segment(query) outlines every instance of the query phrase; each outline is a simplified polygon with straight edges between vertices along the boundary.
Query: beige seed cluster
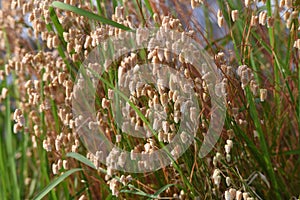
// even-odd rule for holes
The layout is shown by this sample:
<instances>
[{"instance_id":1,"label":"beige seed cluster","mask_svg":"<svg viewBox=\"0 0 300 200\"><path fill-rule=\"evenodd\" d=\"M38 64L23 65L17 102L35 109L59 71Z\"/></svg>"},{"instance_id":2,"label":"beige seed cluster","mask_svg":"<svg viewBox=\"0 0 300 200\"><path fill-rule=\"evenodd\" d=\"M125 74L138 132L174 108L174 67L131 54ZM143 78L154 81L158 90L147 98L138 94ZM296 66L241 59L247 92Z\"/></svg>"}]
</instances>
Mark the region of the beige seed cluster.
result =
<instances>
[{"instance_id":1,"label":"beige seed cluster","mask_svg":"<svg viewBox=\"0 0 300 200\"><path fill-rule=\"evenodd\" d=\"M88 152L83 146L77 129L82 125L84 120L82 116L73 116L72 103L79 91L73 91L75 83L70 71L75 71L79 68L78 64L86 58L94 47L101 45L106 52L110 47L104 43L108 37L115 37L121 40L128 36L128 32L106 25L94 25L86 18L67 11L55 11L64 30L63 35L58 35L54 29L48 29L47 25L52 26L49 9L52 0L28 1L13 0L8 10L0 10L0 24L3 28L0 32L0 49L5 51L7 39L11 49L11 57L0 71L0 79L5 81L12 74L18 78L14 82L19 93L19 99L13 116L14 124L13 130L15 134L28 133L33 146L29 151L38 161L37 148L42 147L47 153L50 168L53 175L59 175L79 165L76 161L66 156L67 153L74 152L82 153L93 162L99 172L105 167L107 173L103 179L113 194L119 198L123 194L119 191L134 179L112 169L125 166L126 162L137 160L137 154L148 155L160 148L160 143L170 144L177 135L183 144L189 144L192 135L187 131L178 132L178 126L185 116L191 123L200 125L194 136L201 140L207 132L211 115L210 104L210 91L214 91L218 97L225 96L229 114L243 130L251 129L246 117L248 113L241 108L241 100L236 96L245 96L236 88L246 89L249 85L251 92L263 102L272 98L268 86L260 86L256 81L247 58L242 58L245 64L239 66L229 57L230 53L223 49L214 56L216 64L222 77L221 81L212 86L209 80L214 75L209 72L207 64L201 64L201 74L196 73L189 55L200 56L190 45L174 54L181 47L189 43L185 38L199 34L195 31L185 31L179 19L166 14L154 13L153 21L159 27L156 37L159 41L170 30L176 30L182 36L169 35L170 41L162 45L153 40L147 42L148 31L142 28L139 20L141 16L137 13L129 14L127 9L132 2L124 0L124 6L117 6L112 16L112 20L136 30L138 44L148 44L146 51L147 61L154 66L148 70L142 67L139 52L131 52L123 56L117 66L111 66L111 60L105 60L103 65L106 73L113 68L120 87L128 88L129 100L148 120L156 133L155 138L147 125L129 104L125 102L120 112L125 117L117 131L112 121L112 103L116 95L114 90L99 87L99 107L97 107L96 120L88 122L88 129L93 130L101 128L109 140L121 148L127 140L124 133L145 133L146 140L133 139L133 147L128 158L115 148L105 157L103 151ZM207 158L212 174L208 187L226 199L249 200L253 199L245 188L237 188L237 177L222 168L222 162L233 166L239 149L232 129L222 131L223 142ZM280 0L279 5L280 9L285 9L281 21L273 13L270 17L264 8L258 11L254 9L256 1L245 0L244 4L251 15L245 22L253 31L274 27L274 23L284 23L288 29L299 31L292 22L299 19L299 14L292 0ZM169 183L184 184L175 169L171 164L162 171ZM169 196L181 199L189 199L186 191L173 187L164 192ZM21 37L23 30L27 32L29 37L34 40L41 38L41 48L45 51L35 51L31 43ZM231 10L230 15L232 22L238 23L246 18L243 10ZM89 3L75 0L67 0L63 2L94 12ZM141 79L140 75L150 71L150 75L157 78L157 88ZM220 28L225 27L225 19L221 10L217 10L217 23ZM0 102L4 101L12 91L8 85L1 90ZM185 93L194 93L200 105L199 111L194 105ZM151 169L151 159L138 162L139 169ZM177 71L166 80L166 72L161 65L166 65ZM183 153L180 145L175 145L170 153L175 157ZM295 37L292 41L295 53L300 50L300 39ZM203 4L202 0L190 0L193 9ZM27 16L32 26L24 28L24 20ZM62 59L57 48L61 48L66 57ZM123 47L119 49L119 55L129 50ZM97 69L97 63L90 63L89 67ZM79 199L86 199L86 195L82 194ZM107 167L102 164L102 160L107 161ZM244 159L249 155L239 155ZM241 48L248 45L246 41ZM93 176L87 175L90 180ZM145 14L146 19L151 18ZM180 159L177 164L182 164ZM76 175L81 180L81 175Z\"/></svg>"}]
</instances>

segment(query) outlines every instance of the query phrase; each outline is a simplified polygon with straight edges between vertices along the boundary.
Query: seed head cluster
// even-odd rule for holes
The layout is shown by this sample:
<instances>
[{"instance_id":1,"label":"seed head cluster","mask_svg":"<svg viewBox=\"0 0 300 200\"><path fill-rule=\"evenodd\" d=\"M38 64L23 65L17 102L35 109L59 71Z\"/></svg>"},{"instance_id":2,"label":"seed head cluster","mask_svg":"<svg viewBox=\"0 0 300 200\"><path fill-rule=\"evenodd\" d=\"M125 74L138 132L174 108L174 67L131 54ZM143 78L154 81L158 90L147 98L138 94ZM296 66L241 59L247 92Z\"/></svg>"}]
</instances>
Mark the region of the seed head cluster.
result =
<instances>
[{"instance_id":1,"label":"seed head cluster","mask_svg":"<svg viewBox=\"0 0 300 200\"><path fill-rule=\"evenodd\" d=\"M39 150L46 151L51 176L60 176L68 170L82 166L77 161L69 156L79 153L91 162L89 167L85 166L86 171L71 178L71 185L79 184L84 187L86 179L91 182L89 190L98 195L104 181L114 197L125 198L124 191L133 191L133 185L153 194L160 188L151 189L157 182L157 176L163 176L162 182L173 184L159 195L177 199L189 199L191 191L182 189L181 185L200 180L203 187L212 192L212 198L224 198L228 200L250 200L255 198L254 188L244 186L246 178L241 175L249 173L236 167L237 161L247 165L250 156L248 151L243 151L246 146L244 141L239 141L236 132L250 136L256 143L258 134L256 125L249 121L248 105L243 105L248 90L255 99L258 110L274 97L272 85L260 81L259 72L254 70L252 58L254 50L248 42L247 32L271 30L276 26L282 25L287 29L295 32L290 39L292 56L299 56L300 47L299 30L299 12L293 0L282 0L277 3L282 14L279 18L265 9L256 9L256 1L248 0L243 1L245 11L233 9L226 16L224 10L218 8L216 15L218 29L236 28L243 20L245 28L243 44L234 44L236 52L246 56L241 56L241 62L237 62L230 52L215 45L210 49L218 49L213 54L212 63L201 62L205 60L191 42L200 33L188 29L179 18L154 10L152 17L148 13L143 16L129 9L135 6L131 1L123 1L123 6L116 6L111 16L113 21L135 30L136 45L146 44L147 48L131 51L123 42L134 33L90 20L73 12L50 8L52 1L40 0L12 0L10 4L0 11L0 47L1 53L11 54L10 59L1 58L0 81L13 82L2 87L0 98L1 112L5 109L2 105L14 91L18 91L17 101L12 103L13 132L18 135L27 134L32 145L27 152L40 163ZM81 99L87 86L79 77L76 83L75 78L82 63L95 48L101 47L101 53L108 54L112 50L107 38L117 38L120 42L117 47L118 61L107 59L88 63L86 67L96 71L103 68L102 78L117 87L108 87L105 83L95 79L90 72L91 80L97 83L95 99L86 102L90 104L95 103L95 119L87 119L82 115L74 116L72 102L77 99ZM199 151L199 143L207 134L213 114L212 98L216 96L222 98L226 102L228 121L222 130L221 139L208 156L201 161L205 167L201 167L196 158ZM155 173L145 173L141 180L124 172L116 170L124 168L130 163L136 162L138 170L151 171L160 158L150 159L154 152L178 139L182 145L173 145L169 155L179 159ZM96 143L93 150L85 148L85 144L94 141L84 141L83 135L79 130L84 123L88 124L88 131L101 130L109 142L116 146L109 152L102 151ZM96 12L96 6L87 1L63 0L66 3L91 12ZM142 26L146 20L158 27L156 33L148 40L151 33ZM210 64L216 66L221 79L216 83L212 82L215 75L210 69ZM190 4L193 10L207 3L201 0L191 0ZM27 183L36 175L28 173ZM53 17L57 17L57 23L62 27L55 27ZM125 93L128 99L120 98L119 92ZM86 199L87 194L80 194L79 199ZM246 181L258 179L255 174ZM270 126L261 120L261 127ZM190 145L189 149L185 153L184 145ZM245 13L252 13L245 21ZM260 46L261 38L254 38ZM183 160L190 156L189 164ZM10 53L5 52L9 43ZM271 66L256 66L265 69ZM31 41L37 41L38 48ZM96 177L100 177L101 181L95 181ZM73 190L71 195L79 195ZM28 38L22 36L25 31ZM230 166L232 171L223 166ZM261 76L267 76L262 71ZM210 175L205 179L205 173ZM291 77L283 77L287 80Z\"/></svg>"}]
</instances>

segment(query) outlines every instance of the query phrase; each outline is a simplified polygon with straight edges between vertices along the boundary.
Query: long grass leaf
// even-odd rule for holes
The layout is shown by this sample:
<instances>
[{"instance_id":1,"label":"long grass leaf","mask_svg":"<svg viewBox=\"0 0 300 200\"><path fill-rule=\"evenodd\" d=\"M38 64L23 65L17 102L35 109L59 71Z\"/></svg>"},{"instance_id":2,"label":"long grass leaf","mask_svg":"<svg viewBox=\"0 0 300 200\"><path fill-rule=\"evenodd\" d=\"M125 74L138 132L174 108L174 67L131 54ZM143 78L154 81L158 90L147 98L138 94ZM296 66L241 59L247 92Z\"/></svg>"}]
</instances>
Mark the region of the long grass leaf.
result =
<instances>
[{"instance_id":1,"label":"long grass leaf","mask_svg":"<svg viewBox=\"0 0 300 200\"><path fill-rule=\"evenodd\" d=\"M71 157L77 160L90 167L94 169L96 169L95 165L88 159L80 154L73 152L71 152L67 154L67 157Z\"/></svg>"},{"instance_id":2,"label":"long grass leaf","mask_svg":"<svg viewBox=\"0 0 300 200\"><path fill-rule=\"evenodd\" d=\"M81 168L74 168L76 169L72 169L66 172L59 177L54 180L46 187L41 191L34 197L34 200L39 200L46 196L49 192L53 189L65 179L72 174L79 171L83 171L82 170Z\"/></svg>"},{"instance_id":3,"label":"long grass leaf","mask_svg":"<svg viewBox=\"0 0 300 200\"><path fill-rule=\"evenodd\" d=\"M68 11L70 11L82 16L84 16L92 20L96 20L101 22L105 24L111 25L117 28L119 28L125 30L132 30L128 27L123 25L116 22L103 17L88 11L77 7L60 2L56 1L55 0L52 4L53 7Z\"/></svg>"}]
</instances>

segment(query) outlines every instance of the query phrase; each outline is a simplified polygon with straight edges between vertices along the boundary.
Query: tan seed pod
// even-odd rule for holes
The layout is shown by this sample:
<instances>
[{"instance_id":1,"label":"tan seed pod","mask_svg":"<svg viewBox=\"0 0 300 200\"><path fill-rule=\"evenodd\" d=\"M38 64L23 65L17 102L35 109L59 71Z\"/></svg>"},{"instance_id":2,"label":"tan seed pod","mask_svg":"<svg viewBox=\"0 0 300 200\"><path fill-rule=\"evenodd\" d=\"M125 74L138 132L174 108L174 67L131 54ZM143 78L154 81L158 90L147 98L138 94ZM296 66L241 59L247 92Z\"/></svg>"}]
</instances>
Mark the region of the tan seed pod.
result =
<instances>
[{"instance_id":1,"label":"tan seed pod","mask_svg":"<svg viewBox=\"0 0 300 200\"><path fill-rule=\"evenodd\" d=\"M84 49L86 49L90 46L92 42L92 38L88 35L86 38L84 45Z\"/></svg>"},{"instance_id":2,"label":"tan seed pod","mask_svg":"<svg viewBox=\"0 0 300 200\"><path fill-rule=\"evenodd\" d=\"M291 15L291 19L297 19L299 14L299 12L295 10L296 11L292 11Z\"/></svg>"},{"instance_id":3,"label":"tan seed pod","mask_svg":"<svg viewBox=\"0 0 300 200\"><path fill-rule=\"evenodd\" d=\"M229 162L231 161L231 156L228 152L228 154L226 154L226 161Z\"/></svg>"},{"instance_id":4,"label":"tan seed pod","mask_svg":"<svg viewBox=\"0 0 300 200\"><path fill-rule=\"evenodd\" d=\"M230 192L226 190L224 194L225 198L225 200L231 200L232 198L230 193L228 193Z\"/></svg>"},{"instance_id":5,"label":"tan seed pod","mask_svg":"<svg viewBox=\"0 0 300 200\"><path fill-rule=\"evenodd\" d=\"M268 28L273 27L274 23L274 18L272 17L268 17L267 20L267 26Z\"/></svg>"},{"instance_id":6,"label":"tan seed pod","mask_svg":"<svg viewBox=\"0 0 300 200\"><path fill-rule=\"evenodd\" d=\"M285 0L280 0L279 7L282 8L285 6Z\"/></svg>"},{"instance_id":7,"label":"tan seed pod","mask_svg":"<svg viewBox=\"0 0 300 200\"><path fill-rule=\"evenodd\" d=\"M283 17L286 22L290 17L291 13L288 11L287 10L284 14L284 17Z\"/></svg>"},{"instance_id":8,"label":"tan seed pod","mask_svg":"<svg viewBox=\"0 0 300 200\"><path fill-rule=\"evenodd\" d=\"M67 160L63 160L62 163L63 161L63 167L65 170L69 169L69 165Z\"/></svg>"},{"instance_id":9,"label":"tan seed pod","mask_svg":"<svg viewBox=\"0 0 300 200\"><path fill-rule=\"evenodd\" d=\"M166 61L169 62L171 61L171 53L166 47L164 50L164 56Z\"/></svg>"},{"instance_id":10,"label":"tan seed pod","mask_svg":"<svg viewBox=\"0 0 300 200\"><path fill-rule=\"evenodd\" d=\"M170 128L169 123L167 121L163 121L162 124L162 128L165 133L168 133Z\"/></svg>"},{"instance_id":11,"label":"tan seed pod","mask_svg":"<svg viewBox=\"0 0 300 200\"><path fill-rule=\"evenodd\" d=\"M184 131L183 131L180 136L181 140L185 145L189 139L189 135Z\"/></svg>"},{"instance_id":12,"label":"tan seed pod","mask_svg":"<svg viewBox=\"0 0 300 200\"><path fill-rule=\"evenodd\" d=\"M118 134L117 136L116 134L116 142L119 143L121 142L122 136Z\"/></svg>"},{"instance_id":13,"label":"tan seed pod","mask_svg":"<svg viewBox=\"0 0 300 200\"><path fill-rule=\"evenodd\" d=\"M15 125L14 123L13 131L15 134L22 130L23 126L21 124L17 123Z\"/></svg>"},{"instance_id":14,"label":"tan seed pod","mask_svg":"<svg viewBox=\"0 0 300 200\"><path fill-rule=\"evenodd\" d=\"M8 93L8 89L6 88L2 88L1 95L1 99L6 99Z\"/></svg>"},{"instance_id":15,"label":"tan seed pod","mask_svg":"<svg viewBox=\"0 0 300 200\"><path fill-rule=\"evenodd\" d=\"M241 191L237 191L235 196L236 200L242 200L243 194Z\"/></svg>"},{"instance_id":16,"label":"tan seed pod","mask_svg":"<svg viewBox=\"0 0 300 200\"><path fill-rule=\"evenodd\" d=\"M263 102L266 100L267 96L267 89L260 89L260 101Z\"/></svg>"},{"instance_id":17,"label":"tan seed pod","mask_svg":"<svg viewBox=\"0 0 300 200\"><path fill-rule=\"evenodd\" d=\"M52 40L52 46L55 48L57 48L59 44L59 39L57 35L55 35Z\"/></svg>"},{"instance_id":18,"label":"tan seed pod","mask_svg":"<svg viewBox=\"0 0 300 200\"><path fill-rule=\"evenodd\" d=\"M199 6L199 2L198 4L197 0L191 0L191 5L192 9L194 9Z\"/></svg>"},{"instance_id":19,"label":"tan seed pod","mask_svg":"<svg viewBox=\"0 0 300 200\"><path fill-rule=\"evenodd\" d=\"M20 109L16 109L14 113L13 119L17 122L19 117L22 115L22 111Z\"/></svg>"},{"instance_id":20,"label":"tan seed pod","mask_svg":"<svg viewBox=\"0 0 300 200\"><path fill-rule=\"evenodd\" d=\"M63 164L61 159L59 159L57 163L57 164L59 171L62 167L62 163Z\"/></svg>"},{"instance_id":21,"label":"tan seed pod","mask_svg":"<svg viewBox=\"0 0 300 200\"><path fill-rule=\"evenodd\" d=\"M160 62L162 62L164 59L164 50L160 48L158 48L157 51L157 56Z\"/></svg>"},{"instance_id":22,"label":"tan seed pod","mask_svg":"<svg viewBox=\"0 0 300 200\"><path fill-rule=\"evenodd\" d=\"M267 12L266 11L262 11L261 13L260 11L259 18L259 24L264 25L266 25L267 16Z\"/></svg>"},{"instance_id":23,"label":"tan seed pod","mask_svg":"<svg viewBox=\"0 0 300 200\"><path fill-rule=\"evenodd\" d=\"M236 197L236 191L237 193L236 189L232 188L230 188L229 191L231 195L232 198ZM229 183L230 186L231 184L231 180L228 176L229 180L230 185ZM227 178L226 179L227 181Z\"/></svg>"},{"instance_id":24,"label":"tan seed pod","mask_svg":"<svg viewBox=\"0 0 300 200\"><path fill-rule=\"evenodd\" d=\"M159 131L158 136L158 141L160 142L164 141L164 133L161 129L161 131Z\"/></svg>"},{"instance_id":25,"label":"tan seed pod","mask_svg":"<svg viewBox=\"0 0 300 200\"><path fill-rule=\"evenodd\" d=\"M247 200L248 196L249 198L249 193L245 192L243 192L242 197L243 195L243 199Z\"/></svg>"},{"instance_id":26,"label":"tan seed pod","mask_svg":"<svg viewBox=\"0 0 300 200\"><path fill-rule=\"evenodd\" d=\"M218 17L218 21L216 22L218 22L218 26L221 28L222 27L224 23L224 19L222 15L221 17Z\"/></svg>"},{"instance_id":27,"label":"tan seed pod","mask_svg":"<svg viewBox=\"0 0 300 200\"><path fill-rule=\"evenodd\" d=\"M52 166L52 173L55 175L59 173L58 167L57 164L53 163Z\"/></svg>"},{"instance_id":28,"label":"tan seed pod","mask_svg":"<svg viewBox=\"0 0 300 200\"><path fill-rule=\"evenodd\" d=\"M50 49L54 48L53 47L53 41L52 43L53 39L51 36L48 36L47 41L47 47Z\"/></svg>"},{"instance_id":29,"label":"tan seed pod","mask_svg":"<svg viewBox=\"0 0 300 200\"><path fill-rule=\"evenodd\" d=\"M294 43L293 47L299 49L300 49L300 39L297 39Z\"/></svg>"},{"instance_id":30,"label":"tan seed pod","mask_svg":"<svg viewBox=\"0 0 300 200\"><path fill-rule=\"evenodd\" d=\"M119 18L123 19L124 17L124 7L117 6L119 7L116 7L115 15L118 19Z\"/></svg>"},{"instance_id":31,"label":"tan seed pod","mask_svg":"<svg viewBox=\"0 0 300 200\"><path fill-rule=\"evenodd\" d=\"M293 7L293 1L291 0L285 0L285 6L289 9Z\"/></svg>"},{"instance_id":32,"label":"tan seed pod","mask_svg":"<svg viewBox=\"0 0 300 200\"><path fill-rule=\"evenodd\" d=\"M252 15L251 19L250 26L257 26L259 22L259 17L255 15Z\"/></svg>"},{"instance_id":33,"label":"tan seed pod","mask_svg":"<svg viewBox=\"0 0 300 200\"><path fill-rule=\"evenodd\" d=\"M251 0L245 0L244 2L246 7L249 7L250 3L251 5Z\"/></svg>"},{"instance_id":34,"label":"tan seed pod","mask_svg":"<svg viewBox=\"0 0 300 200\"><path fill-rule=\"evenodd\" d=\"M168 102L168 94L167 93L163 93L160 97L160 101L162 105L166 105Z\"/></svg>"},{"instance_id":35,"label":"tan seed pod","mask_svg":"<svg viewBox=\"0 0 300 200\"><path fill-rule=\"evenodd\" d=\"M232 10L231 13L232 21L235 22L238 18L239 13L238 10Z\"/></svg>"}]
</instances>

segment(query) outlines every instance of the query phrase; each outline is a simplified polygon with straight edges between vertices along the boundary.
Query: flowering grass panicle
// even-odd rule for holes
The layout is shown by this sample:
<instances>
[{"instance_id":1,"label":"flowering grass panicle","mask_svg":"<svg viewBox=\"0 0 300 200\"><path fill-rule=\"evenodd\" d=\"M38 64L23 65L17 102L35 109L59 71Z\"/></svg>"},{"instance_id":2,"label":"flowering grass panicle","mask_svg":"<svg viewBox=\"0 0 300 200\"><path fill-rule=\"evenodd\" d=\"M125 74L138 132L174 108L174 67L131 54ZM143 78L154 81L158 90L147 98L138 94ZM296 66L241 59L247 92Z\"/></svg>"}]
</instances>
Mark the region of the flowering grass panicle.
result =
<instances>
[{"instance_id":1,"label":"flowering grass panicle","mask_svg":"<svg viewBox=\"0 0 300 200\"><path fill-rule=\"evenodd\" d=\"M0 199L41 199L47 195L51 199L65 198L84 199L132 199L136 198L163 199L276 199L299 198L299 157L300 97L299 52L300 48L299 29L299 0L258 1L246 0L242 2L228 1L203 1L199 0L183 1L89 1L67 0L61 1L13 0L1 2L0 19L0 110L1 137L0 142ZM223 100L226 108L224 122L218 139L209 134L220 121L214 121ZM200 156L202 144L210 144L217 141L205 157ZM75 111L83 107L86 112L78 115ZM164 165L164 158L177 158ZM164 149L165 157L155 152ZM90 91L96 93L92 99L88 98ZM98 57L90 58L96 50ZM105 143L112 148L103 149ZM156 163L163 166L155 170ZM135 45L143 48L131 49ZM155 26L155 32L148 31ZM220 76L219 80L215 81L215 76ZM131 171L121 171L130 167ZM86 104L75 103L79 100Z\"/></svg>"}]
</instances>

